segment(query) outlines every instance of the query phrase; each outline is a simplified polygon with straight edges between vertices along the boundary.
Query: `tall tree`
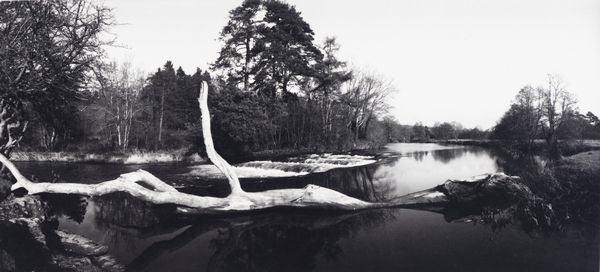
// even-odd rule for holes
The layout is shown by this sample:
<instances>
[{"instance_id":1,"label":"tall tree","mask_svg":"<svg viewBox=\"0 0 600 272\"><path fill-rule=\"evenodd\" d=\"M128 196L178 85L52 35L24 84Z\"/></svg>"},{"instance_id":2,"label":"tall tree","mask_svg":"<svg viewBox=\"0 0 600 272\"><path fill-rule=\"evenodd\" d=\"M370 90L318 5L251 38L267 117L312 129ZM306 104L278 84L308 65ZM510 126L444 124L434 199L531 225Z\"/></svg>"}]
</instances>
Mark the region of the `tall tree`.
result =
<instances>
[{"instance_id":1,"label":"tall tree","mask_svg":"<svg viewBox=\"0 0 600 272\"><path fill-rule=\"evenodd\" d=\"M553 75L548 75L548 83L547 87L534 88L527 86L521 89L515 98L509 109L494 128L492 133L492 137L499 139L518 141L522 144L526 144L531 147L533 144L534 140L543 136L551 147L557 147L558 136L573 137L573 133L567 133L564 131L573 130L585 122L580 117L577 111L575 97L567 91L559 78ZM580 135L583 133L579 132L574 134ZM565 128L568 124L569 128Z\"/></svg>"},{"instance_id":2,"label":"tall tree","mask_svg":"<svg viewBox=\"0 0 600 272\"><path fill-rule=\"evenodd\" d=\"M533 146L534 141L539 135L541 127L542 127L540 122L543 114L543 90L540 88L535 89L529 86L526 86L520 90L516 97L514 102L518 107L521 115L519 125L521 127L524 139L529 146Z\"/></svg>"},{"instance_id":3,"label":"tall tree","mask_svg":"<svg viewBox=\"0 0 600 272\"><path fill-rule=\"evenodd\" d=\"M261 7L261 0L245 0L240 6L230 11L228 24L222 30L219 39L223 44L218 58L212 66L214 70L223 70L230 83L238 86L241 84L244 91L249 90L250 81L253 74L254 59L256 55L256 40L260 38L260 31L262 24L256 16Z\"/></svg>"},{"instance_id":4,"label":"tall tree","mask_svg":"<svg viewBox=\"0 0 600 272\"><path fill-rule=\"evenodd\" d=\"M508 111L503 116L493 130L492 136L497 139L515 141L521 144L529 147L533 146L534 142L541 134L542 124L541 119L543 115L543 100L544 98L543 89L539 88L535 89L529 86L525 86L516 95Z\"/></svg>"},{"instance_id":5,"label":"tall tree","mask_svg":"<svg viewBox=\"0 0 600 272\"><path fill-rule=\"evenodd\" d=\"M576 100L572 93L568 92L559 77L555 75L548 75L548 86L543 92L543 104L542 109L544 118L546 139L551 146L557 146L557 132L564 123L567 120L573 116L576 112Z\"/></svg>"},{"instance_id":6,"label":"tall tree","mask_svg":"<svg viewBox=\"0 0 600 272\"><path fill-rule=\"evenodd\" d=\"M317 94L319 100L321 116L321 121L323 125L325 138L329 144L332 140L332 136L334 135L333 116L334 101L341 95L341 85L352 78L352 73L346 70L346 63L338 59L337 54L340 48L340 46L334 37L327 37L322 45L321 50L323 51L324 57L322 62L316 65L318 73L316 86L312 92Z\"/></svg>"},{"instance_id":7,"label":"tall tree","mask_svg":"<svg viewBox=\"0 0 600 272\"><path fill-rule=\"evenodd\" d=\"M313 43L314 33L308 24L303 19L294 6L278 1L245 0L241 5L230 12L229 21L222 31L219 39L224 43L217 60L213 65L213 69L223 72L228 82L237 86L241 85L243 90L253 90L273 97L279 93L285 96L292 85L298 85L304 76L316 76L314 65L322 60L322 55L320 51Z\"/></svg>"},{"instance_id":8,"label":"tall tree","mask_svg":"<svg viewBox=\"0 0 600 272\"><path fill-rule=\"evenodd\" d=\"M453 124L447 122L443 122L442 124L438 123L434 125L431 129L433 135L436 139L441 140L455 139L457 136L457 130Z\"/></svg>"},{"instance_id":9,"label":"tall tree","mask_svg":"<svg viewBox=\"0 0 600 272\"><path fill-rule=\"evenodd\" d=\"M115 134L117 147L124 149L128 147L130 142L134 120L139 111L143 110L139 97L145 84L145 80L141 72L135 72L130 63L124 63L119 67L116 62L112 62L103 69L102 73L98 74L98 86L96 92L96 100L93 106L101 112L101 115L105 116L104 121L106 122L105 127L109 129L109 137Z\"/></svg>"},{"instance_id":10,"label":"tall tree","mask_svg":"<svg viewBox=\"0 0 600 272\"><path fill-rule=\"evenodd\" d=\"M163 146L164 131L167 124L171 124L170 121L174 107L169 107L169 102L176 96L177 78L173 65L171 61L167 61L163 67L158 69L157 72L150 76L148 84L143 91L142 97L147 109L146 117L151 124L152 130L155 136L150 136L151 145L157 148Z\"/></svg>"},{"instance_id":11,"label":"tall tree","mask_svg":"<svg viewBox=\"0 0 600 272\"><path fill-rule=\"evenodd\" d=\"M394 90L391 82L373 74L361 72L353 72L354 77L345 84L345 92L342 98L344 102L348 107L352 118L347 126L354 131L355 142L361 139L366 139L367 131L370 123L377 114L382 114L388 111L389 105L386 100Z\"/></svg>"},{"instance_id":12,"label":"tall tree","mask_svg":"<svg viewBox=\"0 0 600 272\"><path fill-rule=\"evenodd\" d=\"M64 105L78 98L78 92L84 87L86 78L103 53L102 48L107 42L100 39L100 33L104 32L111 23L111 16L108 8L82 0L69 1L58 0L56 1L13 1L0 3L0 65L0 153L9 155L12 149L17 145L25 131L28 118L25 114L26 110L38 113L43 116L61 116L55 112L64 109Z\"/></svg>"},{"instance_id":13,"label":"tall tree","mask_svg":"<svg viewBox=\"0 0 600 272\"><path fill-rule=\"evenodd\" d=\"M294 6L278 1L264 1L263 5L266 12L263 20L266 26L260 29L262 36L257 42L258 62L255 67L256 77L254 88L271 96L279 93L283 96L287 95L291 86L300 84L302 77L314 77L316 73L314 65L322 61L323 55L314 43L314 33L310 26L301 16Z\"/></svg>"},{"instance_id":14,"label":"tall tree","mask_svg":"<svg viewBox=\"0 0 600 272\"><path fill-rule=\"evenodd\" d=\"M417 141L424 141L428 140L430 135L428 127L423 125L421 122L418 122L413 125L412 130L412 139L410 140Z\"/></svg>"}]
</instances>

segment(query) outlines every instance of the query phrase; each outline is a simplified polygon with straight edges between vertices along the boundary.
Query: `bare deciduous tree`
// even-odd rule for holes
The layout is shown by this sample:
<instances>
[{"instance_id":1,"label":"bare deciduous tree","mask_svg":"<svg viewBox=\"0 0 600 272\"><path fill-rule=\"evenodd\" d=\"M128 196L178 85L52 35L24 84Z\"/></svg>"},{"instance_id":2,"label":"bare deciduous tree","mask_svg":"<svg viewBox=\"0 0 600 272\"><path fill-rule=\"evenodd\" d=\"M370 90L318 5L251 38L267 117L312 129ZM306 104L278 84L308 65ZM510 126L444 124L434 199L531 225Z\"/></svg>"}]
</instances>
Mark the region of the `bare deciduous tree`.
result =
<instances>
[{"instance_id":1,"label":"bare deciduous tree","mask_svg":"<svg viewBox=\"0 0 600 272\"><path fill-rule=\"evenodd\" d=\"M111 42L101 39L99 34L105 31L112 21L109 9L85 0L68 1L64 0L55 1L16 1L0 2L0 109L0 151L7 156L20 140L26 128L27 119L24 113L31 110L46 118L60 117L66 103L77 98L78 92L84 84L91 69L103 53L102 46Z\"/></svg>"},{"instance_id":2,"label":"bare deciduous tree","mask_svg":"<svg viewBox=\"0 0 600 272\"><path fill-rule=\"evenodd\" d=\"M125 62L119 68L116 62L113 62L108 65L98 74L97 79L98 85L96 90L97 92L98 101L95 105L105 116L106 127L110 130L110 135L115 135L119 147L124 149L128 147L133 123L135 117L143 108L139 99L142 90L145 84L145 80L141 71L134 71L131 63Z\"/></svg>"},{"instance_id":3,"label":"bare deciduous tree","mask_svg":"<svg viewBox=\"0 0 600 272\"><path fill-rule=\"evenodd\" d=\"M542 95L542 107L543 117L542 121L546 124L541 128L545 129L546 141L552 146L556 146L557 142L557 132L566 120L572 115L576 113L576 100L572 93L567 91L561 79L555 75L548 75L548 84L547 89L544 89Z\"/></svg>"},{"instance_id":4,"label":"bare deciduous tree","mask_svg":"<svg viewBox=\"0 0 600 272\"><path fill-rule=\"evenodd\" d=\"M366 138L366 133L368 129L369 123L377 114L382 114L386 113L390 106L385 101L395 90L391 82L380 77L372 73L358 72L353 72L353 78L345 83L345 89L342 96L342 100L350 110L352 118L347 125L354 133L355 141Z\"/></svg>"},{"instance_id":5,"label":"bare deciduous tree","mask_svg":"<svg viewBox=\"0 0 600 272\"><path fill-rule=\"evenodd\" d=\"M532 146L535 140L539 135L541 124L540 122L543 114L543 88L537 88L535 89L530 86L526 86L520 90L515 99L515 104L519 106L522 114L519 126L523 126L524 135L524 139L530 147Z\"/></svg>"}]
</instances>

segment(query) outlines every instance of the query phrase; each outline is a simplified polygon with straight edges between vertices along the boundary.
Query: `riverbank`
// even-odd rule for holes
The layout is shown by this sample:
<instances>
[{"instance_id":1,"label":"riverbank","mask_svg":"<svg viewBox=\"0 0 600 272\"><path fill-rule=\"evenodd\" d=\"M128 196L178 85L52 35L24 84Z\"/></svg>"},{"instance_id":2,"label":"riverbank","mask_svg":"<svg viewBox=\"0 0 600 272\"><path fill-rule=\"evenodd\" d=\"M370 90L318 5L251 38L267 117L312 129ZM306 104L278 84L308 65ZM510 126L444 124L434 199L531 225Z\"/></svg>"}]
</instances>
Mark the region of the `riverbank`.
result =
<instances>
[{"instance_id":1,"label":"riverbank","mask_svg":"<svg viewBox=\"0 0 600 272\"><path fill-rule=\"evenodd\" d=\"M191 152L187 149L180 149L156 151L143 151L139 150L125 151L92 152L88 153L79 151L72 152L68 151L16 151L11 154L11 160L18 162L43 162L98 163L135 164L162 163L184 163L197 164L209 162L206 158L200 155L196 152ZM313 154L331 153L334 154L371 154L385 146L381 144L361 144L349 150L304 148L293 148L272 149L250 152L244 155L238 155L225 158L231 163L237 163L255 160L261 160L281 157L298 156Z\"/></svg>"},{"instance_id":2,"label":"riverbank","mask_svg":"<svg viewBox=\"0 0 600 272\"><path fill-rule=\"evenodd\" d=\"M595 150L580 153L563 158L557 162L551 174L549 181L559 186L550 190L548 195L556 210L564 209L564 216L573 220L591 223L596 226L600 225L600 218L597 217L600 213L600 150Z\"/></svg>"},{"instance_id":3,"label":"riverbank","mask_svg":"<svg viewBox=\"0 0 600 272\"><path fill-rule=\"evenodd\" d=\"M162 163L202 163L208 161L196 153L188 154L188 152L182 149L169 151L136 151L118 152L96 153L66 152L52 152L16 151L11 154L11 161L17 161L64 162L108 163L131 164Z\"/></svg>"},{"instance_id":4,"label":"riverbank","mask_svg":"<svg viewBox=\"0 0 600 272\"><path fill-rule=\"evenodd\" d=\"M591 171L600 171L600 151L596 150L597 151L582 152L565 158L564 163L565 167L577 169L585 169Z\"/></svg>"},{"instance_id":5,"label":"riverbank","mask_svg":"<svg viewBox=\"0 0 600 272\"><path fill-rule=\"evenodd\" d=\"M515 142L495 140L483 139L452 139L448 140L430 141L433 143L444 144L463 145L499 148L512 152L527 149L524 145ZM569 156L588 151L600 150L600 140L574 140L572 141L560 141L558 148L561 156ZM528 147L530 152L538 153L539 152L548 151L548 146L544 140L536 140L532 146Z\"/></svg>"}]
</instances>

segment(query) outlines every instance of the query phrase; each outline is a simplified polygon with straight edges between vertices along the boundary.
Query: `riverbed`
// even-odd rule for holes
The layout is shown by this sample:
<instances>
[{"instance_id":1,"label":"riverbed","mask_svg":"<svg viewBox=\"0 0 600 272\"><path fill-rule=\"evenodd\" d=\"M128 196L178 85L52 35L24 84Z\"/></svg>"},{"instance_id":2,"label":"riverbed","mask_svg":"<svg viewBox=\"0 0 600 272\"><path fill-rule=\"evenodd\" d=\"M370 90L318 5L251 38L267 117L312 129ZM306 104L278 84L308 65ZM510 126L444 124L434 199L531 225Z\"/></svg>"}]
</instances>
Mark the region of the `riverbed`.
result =
<instances>
[{"instance_id":1,"label":"riverbed","mask_svg":"<svg viewBox=\"0 0 600 272\"><path fill-rule=\"evenodd\" d=\"M160 209L130 198L119 195L100 199L92 199L73 197L62 201L59 228L82 235L109 247L111 254L133 271L598 271L599 257L597 227L577 226L559 232L539 233L524 229L516 220L497 224L485 224L445 212L404 209L385 209L349 213L291 210L224 216L201 217L191 221L165 220ZM468 146L427 144L391 144L376 154L313 154L241 163L235 166L245 190L258 191L276 188L299 188L309 184L324 186L367 201L382 201L413 192L433 187L449 179L461 179L486 173L523 171L521 165L490 149ZM227 188L222 176L212 166L183 164L145 164L135 165L43 162L20 162L16 165L27 175L38 179L65 182L95 183L115 178L120 174L142 168L182 190L202 195L227 195Z\"/></svg>"}]
</instances>

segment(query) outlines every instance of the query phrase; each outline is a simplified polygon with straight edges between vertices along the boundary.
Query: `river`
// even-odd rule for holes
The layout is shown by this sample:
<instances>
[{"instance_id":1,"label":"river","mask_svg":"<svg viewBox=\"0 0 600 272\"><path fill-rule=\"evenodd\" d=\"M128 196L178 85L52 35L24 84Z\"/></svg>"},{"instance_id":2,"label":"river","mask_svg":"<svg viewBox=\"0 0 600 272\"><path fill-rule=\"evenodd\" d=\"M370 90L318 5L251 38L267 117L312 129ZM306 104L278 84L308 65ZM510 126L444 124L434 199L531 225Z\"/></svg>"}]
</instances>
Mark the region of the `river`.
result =
<instances>
[{"instance_id":1,"label":"river","mask_svg":"<svg viewBox=\"0 0 600 272\"><path fill-rule=\"evenodd\" d=\"M396 208L349 213L291 210L223 216L207 216L185 221L164 219L163 210L121 195L92 199L73 197L61 199L59 228L80 234L109 247L111 254L133 271L599 271L599 257L597 228L575 227L558 232L542 233L525 230L516 220L493 224L486 224L450 213ZM383 150L373 155L355 154L316 154L241 163L235 166L245 190L256 191L277 188L299 188L311 183L331 188L364 200L381 201L405 194L433 187L449 179L460 179L482 174L503 171L511 174L523 170L519 162L513 162L494 151L478 147L425 144L390 144ZM18 166L24 174L43 180L57 179L63 182L93 183L116 178L119 174L143 168L184 191L205 195L227 195L227 188L218 172L213 166L169 164L138 165L71 163L19 162Z\"/></svg>"}]
</instances>

